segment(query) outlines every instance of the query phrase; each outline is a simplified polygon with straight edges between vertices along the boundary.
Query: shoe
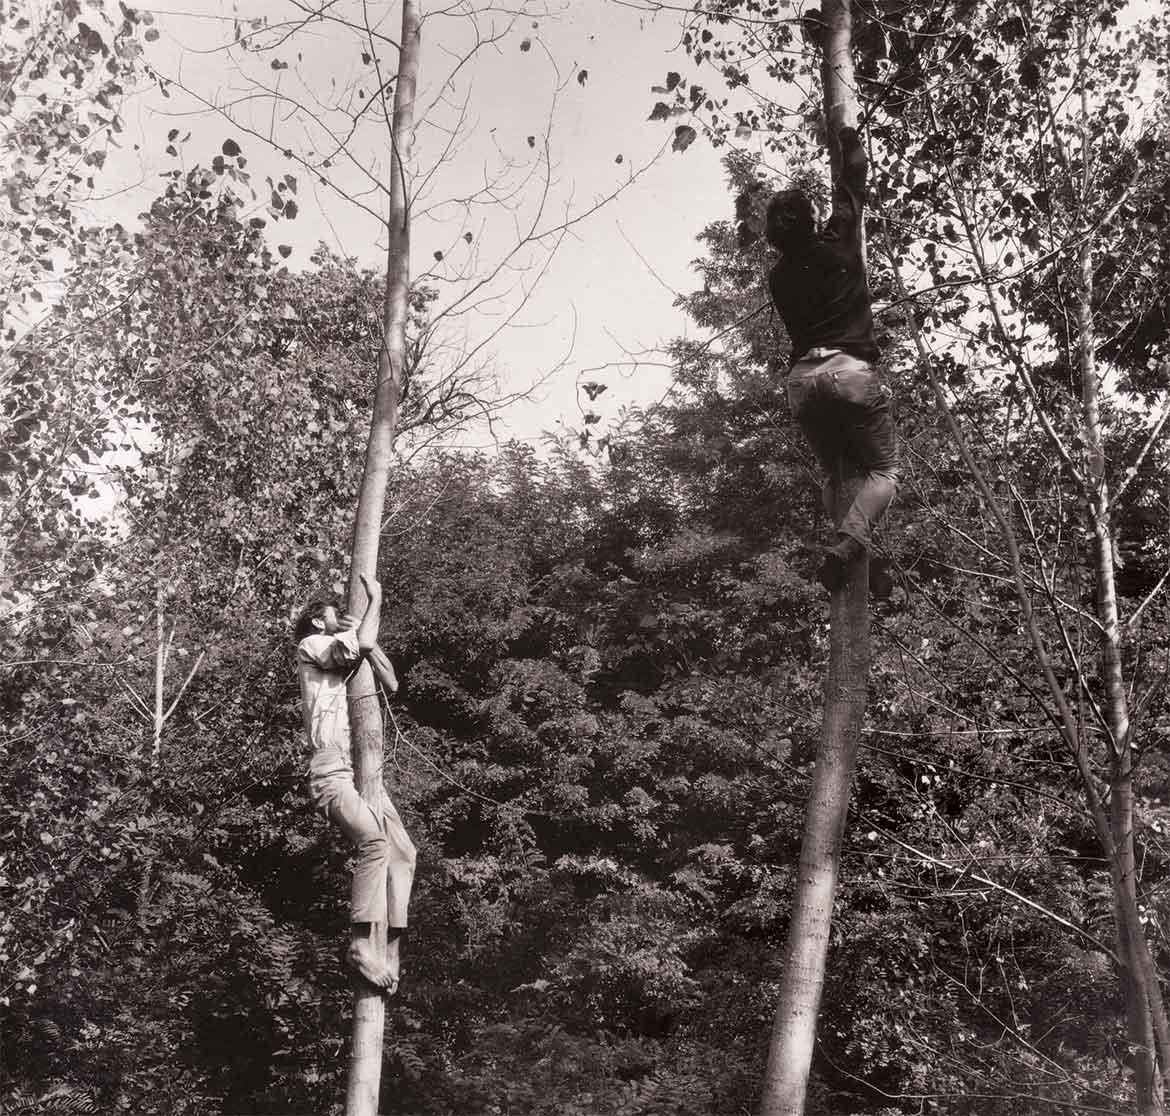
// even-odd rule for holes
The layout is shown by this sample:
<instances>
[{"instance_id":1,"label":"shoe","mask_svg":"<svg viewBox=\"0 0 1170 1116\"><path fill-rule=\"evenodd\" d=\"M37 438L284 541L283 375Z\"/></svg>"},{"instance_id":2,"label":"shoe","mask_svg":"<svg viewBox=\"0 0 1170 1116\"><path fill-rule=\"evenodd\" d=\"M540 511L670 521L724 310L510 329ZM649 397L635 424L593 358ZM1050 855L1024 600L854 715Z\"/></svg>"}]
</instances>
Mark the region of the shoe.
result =
<instances>
[{"instance_id":1,"label":"shoe","mask_svg":"<svg viewBox=\"0 0 1170 1116\"><path fill-rule=\"evenodd\" d=\"M870 574L870 592L875 599L882 600L888 599L892 594L895 582L891 572L890 564L886 559L871 559Z\"/></svg>"},{"instance_id":2,"label":"shoe","mask_svg":"<svg viewBox=\"0 0 1170 1116\"><path fill-rule=\"evenodd\" d=\"M850 566L864 554L864 547L855 539L850 536L842 535L835 545L825 548L818 574L818 579L831 594L842 586L847 580Z\"/></svg>"}]
</instances>

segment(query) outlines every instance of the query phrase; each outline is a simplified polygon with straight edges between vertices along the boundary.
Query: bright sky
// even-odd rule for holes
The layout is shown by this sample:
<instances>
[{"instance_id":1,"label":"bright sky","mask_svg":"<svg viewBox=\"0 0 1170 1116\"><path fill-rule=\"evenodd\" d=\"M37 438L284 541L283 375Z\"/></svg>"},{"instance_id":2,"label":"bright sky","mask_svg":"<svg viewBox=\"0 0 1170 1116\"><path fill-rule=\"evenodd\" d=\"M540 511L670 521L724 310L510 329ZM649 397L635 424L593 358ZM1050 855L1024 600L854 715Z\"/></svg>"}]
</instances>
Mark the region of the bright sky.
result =
<instances>
[{"instance_id":1,"label":"bright sky","mask_svg":"<svg viewBox=\"0 0 1170 1116\"><path fill-rule=\"evenodd\" d=\"M411 272L430 272L446 305L468 289L467 277L492 270L538 203L545 133L553 170L542 229L587 209L626 182L625 191L574 227L516 319L487 345L504 391L521 391L547 376L532 398L509 407L498 433L533 441L562 419L580 428L578 381L597 380L610 387L594 407L608 420L624 405L658 399L668 382L665 368L597 368L641 352L650 363L663 358L652 350L689 328L672 304L676 293L696 286L689 262L701 253L694 239L705 223L731 215L719 156L700 138L684 154L669 151L674 125L646 121L667 70L688 71L676 16L651 18L609 0L578 0L549 15L522 19L444 85L470 41L468 19L434 17L423 26L419 105L436 104L416 133L416 167L433 175L416 206ZM196 94L197 100L172 85L169 99L151 89L127 104L124 147L108 164L117 193L91 209L94 216L131 222L161 188L160 173L176 165L163 151L171 127L192 135L178 150L182 165L208 164L228 136L240 142L262 204L269 194L264 175L297 174L300 212L295 221L270 225L274 241L294 247L289 266L303 266L318 240L375 268L384 265L384 243L375 220L292 164L245 126L319 161L328 147L305 122L254 84L257 80L321 114L328 105L346 101L360 107L378 84L354 32L318 21L273 49L256 51L284 36L275 26L299 14L291 0L189 0L189 10L153 8L159 37L148 45L148 60ZM352 145L373 177L337 157L326 172L363 205L382 208L371 182L386 179L386 131L375 122L357 132ZM454 320L458 343L477 346L501 324L535 274L529 265L504 269L493 289L499 296ZM497 191L515 198L513 208L442 205L496 178L505 169ZM369 4L373 31L398 40L400 3ZM253 50L224 50L238 18ZM397 69L395 50L383 42L373 53L389 74ZM479 19L481 35L507 26L506 17L488 14ZM198 101L233 105L236 128ZM361 15L357 0L343 0L329 10ZM540 264L540 253L529 253L512 264ZM478 431L463 444L489 444L485 431ZM460 112L464 114L458 140L449 142Z\"/></svg>"}]
</instances>

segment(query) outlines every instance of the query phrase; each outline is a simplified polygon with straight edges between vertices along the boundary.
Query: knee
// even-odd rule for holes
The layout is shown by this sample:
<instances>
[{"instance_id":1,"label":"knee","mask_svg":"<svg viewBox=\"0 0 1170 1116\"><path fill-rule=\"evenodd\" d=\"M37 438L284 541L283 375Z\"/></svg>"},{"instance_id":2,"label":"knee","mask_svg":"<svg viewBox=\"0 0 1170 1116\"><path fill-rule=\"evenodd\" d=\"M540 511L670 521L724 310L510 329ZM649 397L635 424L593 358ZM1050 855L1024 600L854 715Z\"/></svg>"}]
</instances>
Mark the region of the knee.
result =
<instances>
[{"instance_id":1,"label":"knee","mask_svg":"<svg viewBox=\"0 0 1170 1116\"><path fill-rule=\"evenodd\" d=\"M880 454L870 461L866 469L866 473L869 478L887 482L892 486L897 487L900 470L899 462L895 453L891 452L887 454Z\"/></svg>"},{"instance_id":2,"label":"knee","mask_svg":"<svg viewBox=\"0 0 1170 1116\"><path fill-rule=\"evenodd\" d=\"M386 835L380 832L375 832L363 838L358 844L358 852L361 859L368 862L388 863L392 854L392 846Z\"/></svg>"},{"instance_id":3,"label":"knee","mask_svg":"<svg viewBox=\"0 0 1170 1116\"><path fill-rule=\"evenodd\" d=\"M417 849L402 827L391 827L389 832L381 834L384 852L384 862L388 870L406 868L413 871L417 860Z\"/></svg>"}]
</instances>

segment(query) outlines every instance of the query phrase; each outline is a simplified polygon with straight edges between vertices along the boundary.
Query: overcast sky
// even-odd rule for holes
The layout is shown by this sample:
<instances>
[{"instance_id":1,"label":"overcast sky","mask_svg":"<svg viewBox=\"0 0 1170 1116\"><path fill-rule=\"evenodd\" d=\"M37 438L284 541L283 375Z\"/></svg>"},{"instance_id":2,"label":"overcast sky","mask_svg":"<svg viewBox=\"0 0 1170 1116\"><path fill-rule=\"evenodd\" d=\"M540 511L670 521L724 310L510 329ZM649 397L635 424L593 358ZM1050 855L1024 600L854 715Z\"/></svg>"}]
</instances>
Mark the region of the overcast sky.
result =
<instances>
[{"instance_id":1,"label":"overcast sky","mask_svg":"<svg viewBox=\"0 0 1170 1116\"><path fill-rule=\"evenodd\" d=\"M558 214L578 214L638 174L621 195L573 227L514 324L489 343L505 390L521 390L567 361L534 395L509 409L502 433L533 441L563 418L579 427L578 381L599 380L610 386L596 407L608 419L620 406L657 399L667 385L666 370L591 369L642 351L653 362L655 347L689 328L672 304L676 291L694 288L690 263L700 252L694 238L707 222L731 215L720 158L700 137L684 154L668 150L675 125L646 120L657 97L650 90L671 69L688 72L676 16L647 17L612 0L580 0L544 17L526 17L444 84L470 43L467 18L430 18L423 29L419 105L434 105L416 134L417 168L434 172L416 208L411 268L416 276L428 271L447 303L468 286L461 278L491 270L539 200L545 136L554 171L542 228L557 223ZM387 135L377 122L362 127L351 143L365 172L337 157L325 172L359 203L347 202L246 128L319 160L328 148L304 115L275 102L256 82L290 97L319 115L338 102L360 106L376 87L376 68L351 30L318 22L284 41L283 23L298 13L287 0L189 0L187 8L153 8L158 37L148 44L148 59L196 96L172 85L168 99L150 89L128 102L123 147L110 162L112 197L92 207L92 216L131 222L163 185L158 175L176 164L163 150L171 127L192 135L179 150L180 165L208 164L228 136L240 142L263 203L265 175L297 174L300 211L295 221L270 225L274 241L294 247L288 266L303 266L318 240L375 268L384 265L384 238L362 206L381 207L366 170L385 181ZM455 323L468 343L476 344L493 331L533 277L541 254L530 253L496 283L503 295ZM496 191L513 197L513 206L468 209L442 202L465 196L510 165ZM398 40L401 5L396 1L369 5L374 32ZM397 69L395 50L384 43L374 52L387 73ZM506 28L504 16L480 18L481 34ZM229 107L240 128L207 108L207 102ZM232 47L236 19L251 50ZM462 112L460 137L448 141Z\"/></svg>"}]
</instances>

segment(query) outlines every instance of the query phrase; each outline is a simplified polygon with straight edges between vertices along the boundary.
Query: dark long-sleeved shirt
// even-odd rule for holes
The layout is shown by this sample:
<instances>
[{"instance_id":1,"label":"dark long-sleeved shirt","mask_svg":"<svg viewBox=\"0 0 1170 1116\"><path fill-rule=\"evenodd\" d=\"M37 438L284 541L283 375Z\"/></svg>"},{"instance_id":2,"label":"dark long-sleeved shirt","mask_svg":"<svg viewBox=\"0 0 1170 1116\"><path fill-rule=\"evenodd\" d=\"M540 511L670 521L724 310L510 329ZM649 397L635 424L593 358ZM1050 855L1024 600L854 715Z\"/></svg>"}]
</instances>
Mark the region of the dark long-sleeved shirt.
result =
<instances>
[{"instance_id":1,"label":"dark long-sleeved shirt","mask_svg":"<svg viewBox=\"0 0 1170 1116\"><path fill-rule=\"evenodd\" d=\"M863 203L867 169L866 157L856 131L847 127L840 132L843 168L834 190L832 214L822 233L811 236L805 243L786 249L768 277L771 294L792 342L791 362L796 363L811 347L837 348L864 360L877 360L879 352L874 335L868 286L862 253Z\"/></svg>"}]
</instances>

